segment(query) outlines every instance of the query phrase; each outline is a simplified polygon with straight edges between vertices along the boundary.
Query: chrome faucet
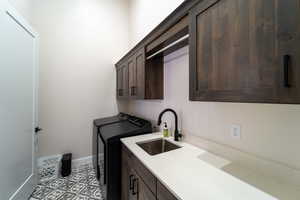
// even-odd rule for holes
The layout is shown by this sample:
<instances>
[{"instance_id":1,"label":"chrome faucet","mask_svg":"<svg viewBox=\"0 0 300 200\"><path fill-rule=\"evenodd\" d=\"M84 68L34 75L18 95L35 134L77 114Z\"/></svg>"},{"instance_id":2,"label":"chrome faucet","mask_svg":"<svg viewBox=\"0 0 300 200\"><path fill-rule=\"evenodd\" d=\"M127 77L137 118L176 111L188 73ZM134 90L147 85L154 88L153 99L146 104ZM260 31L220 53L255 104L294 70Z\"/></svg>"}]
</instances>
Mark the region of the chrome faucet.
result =
<instances>
[{"instance_id":1,"label":"chrome faucet","mask_svg":"<svg viewBox=\"0 0 300 200\"><path fill-rule=\"evenodd\" d=\"M179 138L183 137L181 136L183 135L179 133L178 128L178 118L176 112L172 109L169 108L164 110L159 114L157 125L160 126L162 121L163 120L161 120L164 113L168 112L172 112L174 114L175 118L175 124L174 139L175 141L179 141Z\"/></svg>"}]
</instances>

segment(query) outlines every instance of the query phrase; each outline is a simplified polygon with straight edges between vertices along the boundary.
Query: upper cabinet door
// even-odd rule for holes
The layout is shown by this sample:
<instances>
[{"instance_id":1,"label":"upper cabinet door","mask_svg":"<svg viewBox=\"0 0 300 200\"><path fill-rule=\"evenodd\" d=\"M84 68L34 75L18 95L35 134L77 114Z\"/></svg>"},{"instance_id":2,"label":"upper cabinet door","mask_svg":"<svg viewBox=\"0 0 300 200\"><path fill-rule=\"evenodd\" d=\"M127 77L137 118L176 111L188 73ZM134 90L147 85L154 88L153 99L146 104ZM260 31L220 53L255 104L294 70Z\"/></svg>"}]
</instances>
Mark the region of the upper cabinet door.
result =
<instances>
[{"instance_id":1,"label":"upper cabinet door","mask_svg":"<svg viewBox=\"0 0 300 200\"><path fill-rule=\"evenodd\" d=\"M117 98L119 99L123 99L127 97L128 97L128 87L129 83L128 76L129 75L128 70L128 66L125 64L123 64L116 67L117 77Z\"/></svg>"},{"instance_id":2,"label":"upper cabinet door","mask_svg":"<svg viewBox=\"0 0 300 200\"><path fill-rule=\"evenodd\" d=\"M299 59L299 51L294 42L299 39L299 24L299 0L278 1L272 0L253 0L249 1L241 0L204 0L190 11L190 99L204 101L246 102L279 103L284 99L286 103L299 96L299 69L296 69L296 65ZM288 72L291 88L287 89L283 85L283 80L286 75L284 72L284 65L290 65ZM287 61L285 56L286 63L283 63L283 56L291 54L291 59Z\"/></svg>"},{"instance_id":3,"label":"upper cabinet door","mask_svg":"<svg viewBox=\"0 0 300 200\"><path fill-rule=\"evenodd\" d=\"M143 48L137 52L135 56L136 72L136 84L137 84L135 89L135 93L138 99L144 99L145 97L145 49Z\"/></svg>"},{"instance_id":4,"label":"upper cabinet door","mask_svg":"<svg viewBox=\"0 0 300 200\"><path fill-rule=\"evenodd\" d=\"M117 75L117 92L116 90L117 94L117 98L119 98L123 96L123 90L122 92L123 88L123 69L121 67L117 67L116 69Z\"/></svg>"},{"instance_id":5,"label":"upper cabinet door","mask_svg":"<svg viewBox=\"0 0 300 200\"><path fill-rule=\"evenodd\" d=\"M126 64L122 67L123 73L123 86L122 84L123 88L122 86L123 93L123 97L128 97L129 95L129 70L127 65Z\"/></svg>"},{"instance_id":6,"label":"upper cabinet door","mask_svg":"<svg viewBox=\"0 0 300 200\"><path fill-rule=\"evenodd\" d=\"M137 77L137 69L134 56L132 57L128 60L129 79L129 97L131 98L135 98L136 96Z\"/></svg>"},{"instance_id":7,"label":"upper cabinet door","mask_svg":"<svg viewBox=\"0 0 300 200\"><path fill-rule=\"evenodd\" d=\"M278 54L280 61L279 74L280 86L279 84L280 92L280 103L300 103L300 0L285 0L283 1L276 1L278 9L277 13L278 25L278 42L279 40L278 49Z\"/></svg>"},{"instance_id":8,"label":"upper cabinet door","mask_svg":"<svg viewBox=\"0 0 300 200\"><path fill-rule=\"evenodd\" d=\"M145 93L145 52L143 47L142 49L138 51L132 56L128 59L129 80L129 97L133 99L144 99Z\"/></svg>"}]
</instances>

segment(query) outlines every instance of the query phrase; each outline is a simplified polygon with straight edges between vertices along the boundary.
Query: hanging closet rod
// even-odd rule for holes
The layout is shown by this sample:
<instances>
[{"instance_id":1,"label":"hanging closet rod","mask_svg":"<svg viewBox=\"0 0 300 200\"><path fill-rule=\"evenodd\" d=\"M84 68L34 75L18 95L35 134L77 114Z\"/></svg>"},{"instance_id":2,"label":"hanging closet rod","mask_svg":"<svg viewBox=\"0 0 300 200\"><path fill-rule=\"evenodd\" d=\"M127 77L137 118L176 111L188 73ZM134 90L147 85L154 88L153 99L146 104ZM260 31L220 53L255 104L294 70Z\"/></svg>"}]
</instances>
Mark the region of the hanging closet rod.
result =
<instances>
[{"instance_id":1,"label":"hanging closet rod","mask_svg":"<svg viewBox=\"0 0 300 200\"><path fill-rule=\"evenodd\" d=\"M167 46L156 52L146 58L148 60L161 53L172 47L188 38L189 38L189 34L186 35L175 41Z\"/></svg>"}]
</instances>

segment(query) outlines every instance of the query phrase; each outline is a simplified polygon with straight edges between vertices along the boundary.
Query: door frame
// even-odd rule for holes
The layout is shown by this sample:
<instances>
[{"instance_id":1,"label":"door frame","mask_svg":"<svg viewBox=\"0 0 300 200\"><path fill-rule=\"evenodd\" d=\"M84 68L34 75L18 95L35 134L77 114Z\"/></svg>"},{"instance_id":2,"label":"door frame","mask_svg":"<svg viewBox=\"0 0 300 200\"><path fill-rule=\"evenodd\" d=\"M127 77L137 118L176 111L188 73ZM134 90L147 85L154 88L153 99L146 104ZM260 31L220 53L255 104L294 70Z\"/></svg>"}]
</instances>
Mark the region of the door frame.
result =
<instances>
[{"instance_id":1,"label":"door frame","mask_svg":"<svg viewBox=\"0 0 300 200\"><path fill-rule=\"evenodd\" d=\"M37 153L38 139L37 135L35 132L35 128L38 124L38 91L39 75L38 77L39 71L39 35L30 25L24 17L20 15L16 9L6 0L4 3L4 12L30 35L33 37L34 43L34 68L33 72L34 84L33 92L34 96L33 117L34 120L32 126L32 164L33 170L32 168L32 173L26 180L11 196L8 200L22 200L26 197L30 197L29 191L33 191L37 183L38 179L37 160L37 156L36 158Z\"/></svg>"}]
</instances>

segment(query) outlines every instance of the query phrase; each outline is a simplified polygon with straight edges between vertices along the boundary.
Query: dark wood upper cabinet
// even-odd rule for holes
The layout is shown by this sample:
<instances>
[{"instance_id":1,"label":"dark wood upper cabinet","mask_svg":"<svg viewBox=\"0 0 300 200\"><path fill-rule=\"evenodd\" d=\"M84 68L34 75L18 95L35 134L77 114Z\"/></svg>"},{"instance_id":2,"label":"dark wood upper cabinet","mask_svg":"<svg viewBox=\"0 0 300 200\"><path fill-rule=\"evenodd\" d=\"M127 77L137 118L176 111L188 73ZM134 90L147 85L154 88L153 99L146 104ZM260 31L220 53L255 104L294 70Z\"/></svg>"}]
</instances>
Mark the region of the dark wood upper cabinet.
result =
<instances>
[{"instance_id":1,"label":"dark wood upper cabinet","mask_svg":"<svg viewBox=\"0 0 300 200\"><path fill-rule=\"evenodd\" d=\"M190 100L209 101L240 102L273 103L300 103L299 92L299 57L299 0L278 1L270 0L253 0L249 1L241 0L204 0L196 6L190 12ZM290 86L287 86L287 81Z\"/></svg>"},{"instance_id":2,"label":"dark wood upper cabinet","mask_svg":"<svg viewBox=\"0 0 300 200\"><path fill-rule=\"evenodd\" d=\"M145 49L141 48L136 52L132 55L127 58L120 64L116 65L117 79L117 98L120 99L163 99L163 56L157 56L154 58L146 61L145 54Z\"/></svg>"},{"instance_id":3,"label":"dark wood upper cabinet","mask_svg":"<svg viewBox=\"0 0 300 200\"><path fill-rule=\"evenodd\" d=\"M300 0L190 0L184 2L157 27L117 63L117 95L119 99L164 99L164 69L163 57L169 53L188 44L190 45L190 67L190 75L189 80L190 84L189 95L191 101L203 101L257 103L277 103L300 104ZM188 32L190 39L185 39ZM168 47L178 41L178 44Z\"/></svg>"}]
</instances>

